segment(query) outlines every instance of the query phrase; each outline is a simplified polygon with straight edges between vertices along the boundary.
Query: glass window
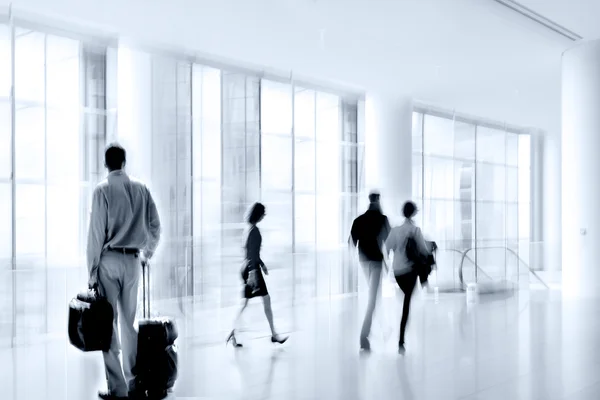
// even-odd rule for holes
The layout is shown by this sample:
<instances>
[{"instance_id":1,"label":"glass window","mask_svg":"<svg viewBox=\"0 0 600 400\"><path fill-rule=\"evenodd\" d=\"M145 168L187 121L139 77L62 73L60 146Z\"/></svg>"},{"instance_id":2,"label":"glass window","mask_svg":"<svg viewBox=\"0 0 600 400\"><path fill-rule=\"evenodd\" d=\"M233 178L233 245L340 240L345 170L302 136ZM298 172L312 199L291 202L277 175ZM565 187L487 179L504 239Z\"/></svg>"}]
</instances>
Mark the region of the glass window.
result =
<instances>
[{"instance_id":1,"label":"glass window","mask_svg":"<svg viewBox=\"0 0 600 400\"><path fill-rule=\"evenodd\" d=\"M262 186L267 190L274 189L291 191L292 182L291 147L291 138L272 135L263 135L262 140L261 168L262 174Z\"/></svg>"},{"instance_id":2,"label":"glass window","mask_svg":"<svg viewBox=\"0 0 600 400\"><path fill-rule=\"evenodd\" d=\"M448 145L454 143L454 121L447 119L429 115L425 115L423 138L424 142L424 150L425 154L449 157L453 157L454 153L453 145Z\"/></svg>"},{"instance_id":3,"label":"glass window","mask_svg":"<svg viewBox=\"0 0 600 400\"><path fill-rule=\"evenodd\" d=\"M412 149L413 153L422 153L423 149L422 150L423 142L423 119L424 117L422 113L413 112L412 117Z\"/></svg>"},{"instance_id":4,"label":"glass window","mask_svg":"<svg viewBox=\"0 0 600 400\"><path fill-rule=\"evenodd\" d=\"M296 88L294 103L294 133L297 138L310 138L314 139L315 135L315 103L316 99L314 91L301 88Z\"/></svg>"},{"instance_id":5,"label":"glass window","mask_svg":"<svg viewBox=\"0 0 600 400\"><path fill-rule=\"evenodd\" d=\"M81 154L80 125L78 108L61 110L55 109L48 109L47 118L47 177L49 182L58 183L71 182L76 183L81 179L82 161Z\"/></svg>"},{"instance_id":6,"label":"glass window","mask_svg":"<svg viewBox=\"0 0 600 400\"><path fill-rule=\"evenodd\" d=\"M265 191L263 194L263 202L265 206L267 215L261 225L261 230L263 238L263 248L266 253L290 253L292 248L292 199L290 193L271 192Z\"/></svg>"},{"instance_id":7,"label":"glass window","mask_svg":"<svg viewBox=\"0 0 600 400\"><path fill-rule=\"evenodd\" d=\"M10 31L7 25L0 24L0 118L0 179L5 178L10 178L11 174L11 111L9 99L11 88L11 46Z\"/></svg>"},{"instance_id":8,"label":"glass window","mask_svg":"<svg viewBox=\"0 0 600 400\"><path fill-rule=\"evenodd\" d=\"M315 142L310 140L302 139L297 139L295 146L295 165L294 169L295 177L295 189L300 192L304 191L315 192Z\"/></svg>"},{"instance_id":9,"label":"glass window","mask_svg":"<svg viewBox=\"0 0 600 400\"><path fill-rule=\"evenodd\" d=\"M531 203L519 203L518 208L518 238L521 240L525 240L528 242L531 236L530 229L530 225Z\"/></svg>"},{"instance_id":10,"label":"glass window","mask_svg":"<svg viewBox=\"0 0 600 400\"><path fill-rule=\"evenodd\" d=\"M80 243L80 214L73 210L79 210L79 184L76 182L72 184L49 185L47 188L48 194L47 226L48 260L51 264L72 267L78 266L78 249L85 245L85 243Z\"/></svg>"},{"instance_id":11,"label":"glass window","mask_svg":"<svg viewBox=\"0 0 600 400\"><path fill-rule=\"evenodd\" d=\"M340 101L339 97L334 95L320 92L318 92L316 97L317 107L316 121L317 137L317 141L338 142L341 140L340 120Z\"/></svg>"},{"instance_id":12,"label":"glass window","mask_svg":"<svg viewBox=\"0 0 600 400\"><path fill-rule=\"evenodd\" d=\"M519 213L518 204L506 204L506 236L507 240L514 242L518 241L519 237Z\"/></svg>"},{"instance_id":13,"label":"glass window","mask_svg":"<svg viewBox=\"0 0 600 400\"><path fill-rule=\"evenodd\" d=\"M4 270L5 260L10 259L12 255L12 214L11 210L12 198L11 185L8 183L0 183L0 204L4 205L0 209L0 219L2 222L0 225L0 271Z\"/></svg>"},{"instance_id":14,"label":"glass window","mask_svg":"<svg viewBox=\"0 0 600 400\"><path fill-rule=\"evenodd\" d=\"M339 193L341 189L340 174L340 149L339 142L317 142L316 157L317 179L317 193Z\"/></svg>"},{"instance_id":15,"label":"glass window","mask_svg":"<svg viewBox=\"0 0 600 400\"><path fill-rule=\"evenodd\" d=\"M476 184L475 169L475 164L467 161L456 161L454 165L455 171L455 186L458 190L454 199L458 199L462 201L474 201L475 199Z\"/></svg>"},{"instance_id":16,"label":"glass window","mask_svg":"<svg viewBox=\"0 0 600 400\"><path fill-rule=\"evenodd\" d=\"M295 224L296 233L295 237L296 243L296 252L301 252L314 251L316 235L315 226L315 194L297 194L295 200L295 207L296 211Z\"/></svg>"},{"instance_id":17,"label":"glass window","mask_svg":"<svg viewBox=\"0 0 600 400\"><path fill-rule=\"evenodd\" d=\"M530 203L531 168L530 165L531 156L530 151L530 135L519 135L518 160L518 198L520 203Z\"/></svg>"},{"instance_id":18,"label":"glass window","mask_svg":"<svg viewBox=\"0 0 600 400\"><path fill-rule=\"evenodd\" d=\"M476 127L473 125L461 122L455 122L454 127L454 158L471 161L475 160L475 137Z\"/></svg>"},{"instance_id":19,"label":"glass window","mask_svg":"<svg viewBox=\"0 0 600 400\"><path fill-rule=\"evenodd\" d=\"M45 192L44 185L24 184L18 184L16 191L16 215L17 221L16 240L17 256L36 256L43 257L45 252L45 239L46 235L45 228Z\"/></svg>"},{"instance_id":20,"label":"glass window","mask_svg":"<svg viewBox=\"0 0 600 400\"><path fill-rule=\"evenodd\" d=\"M220 124L221 118L221 104L220 100L221 96L221 72L220 70L208 67L203 67L202 72L202 97L203 99L201 116L203 120L210 121L216 124Z\"/></svg>"},{"instance_id":21,"label":"glass window","mask_svg":"<svg viewBox=\"0 0 600 400\"><path fill-rule=\"evenodd\" d=\"M519 163L519 135L514 133L506 132L506 165L514 167L518 167Z\"/></svg>"},{"instance_id":22,"label":"glass window","mask_svg":"<svg viewBox=\"0 0 600 400\"><path fill-rule=\"evenodd\" d=\"M477 228L477 237L479 241L502 241L502 245L504 245L505 235L505 204L501 203L477 203L477 210L476 220Z\"/></svg>"},{"instance_id":23,"label":"glass window","mask_svg":"<svg viewBox=\"0 0 600 400\"><path fill-rule=\"evenodd\" d=\"M45 116L43 107L28 107L16 109L16 119L15 123L16 135L16 179L22 179L44 180L45 158L45 131L44 126Z\"/></svg>"},{"instance_id":24,"label":"glass window","mask_svg":"<svg viewBox=\"0 0 600 400\"><path fill-rule=\"evenodd\" d=\"M504 165L506 161L506 134L504 131L480 126L477 129L477 157L478 161Z\"/></svg>"},{"instance_id":25,"label":"glass window","mask_svg":"<svg viewBox=\"0 0 600 400\"><path fill-rule=\"evenodd\" d=\"M46 101L50 106L59 108L78 109L80 101L79 74L79 65L80 61L79 54L79 42L71 39L48 35L46 41L47 52L46 73L45 84L46 82Z\"/></svg>"},{"instance_id":26,"label":"glass window","mask_svg":"<svg viewBox=\"0 0 600 400\"><path fill-rule=\"evenodd\" d=\"M269 133L291 135L292 123L292 94L291 85L265 80L263 80L261 86L262 91L261 98L262 105L261 110L261 126L263 133Z\"/></svg>"},{"instance_id":27,"label":"glass window","mask_svg":"<svg viewBox=\"0 0 600 400\"><path fill-rule=\"evenodd\" d=\"M15 94L17 102L32 102L43 103L45 95L45 34L39 32L29 31L17 35L15 39Z\"/></svg>"},{"instance_id":28,"label":"glass window","mask_svg":"<svg viewBox=\"0 0 600 400\"><path fill-rule=\"evenodd\" d=\"M424 186L424 198L441 199L452 199L455 197L454 170L454 160L424 156L424 169L425 173Z\"/></svg>"},{"instance_id":29,"label":"glass window","mask_svg":"<svg viewBox=\"0 0 600 400\"><path fill-rule=\"evenodd\" d=\"M418 133L419 113L413 113L413 190L413 196L419 198L419 190L424 192L422 219L425 233L441 244L441 248L460 250L477 247L478 277L487 276L487 279L512 279L506 265L507 243L516 243L524 238L521 233L529 230L529 144L520 135L445 118L425 115L423 135L424 151L426 155L422 166L414 143L419 141ZM465 274L467 280L475 279L475 267L473 263ZM441 259L455 263L460 261L453 260L446 253L441 253ZM424 188L420 188L420 179L424 176ZM520 246L513 246L518 253Z\"/></svg>"},{"instance_id":30,"label":"glass window","mask_svg":"<svg viewBox=\"0 0 600 400\"><path fill-rule=\"evenodd\" d=\"M461 201L457 202L454 202L454 217L455 224L453 249L465 250L474 246L475 232L475 220L474 216L475 210L475 201Z\"/></svg>"},{"instance_id":31,"label":"glass window","mask_svg":"<svg viewBox=\"0 0 600 400\"><path fill-rule=\"evenodd\" d=\"M194 122L192 126L193 132L193 177L220 179L221 159L221 78L220 71L212 68L194 65L192 75L192 114Z\"/></svg>"},{"instance_id":32,"label":"glass window","mask_svg":"<svg viewBox=\"0 0 600 400\"><path fill-rule=\"evenodd\" d=\"M510 203L517 203L519 199L519 172L518 168L514 167L506 167L506 201Z\"/></svg>"},{"instance_id":33,"label":"glass window","mask_svg":"<svg viewBox=\"0 0 600 400\"><path fill-rule=\"evenodd\" d=\"M337 249L340 244L340 195L333 193L331 194L318 194L316 202L317 202L316 210L317 216L316 235L317 248L322 250L331 249ZM344 235L348 235L347 231Z\"/></svg>"},{"instance_id":34,"label":"glass window","mask_svg":"<svg viewBox=\"0 0 600 400\"><path fill-rule=\"evenodd\" d=\"M11 114L11 109L9 101L2 101L0 98L0 179L6 179L10 178L12 169L11 150L11 137L12 133Z\"/></svg>"},{"instance_id":35,"label":"glass window","mask_svg":"<svg viewBox=\"0 0 600 400\"><path fill-rule=\"evenodd\" d=\"M419 154L414 154L413 152L412 159L412 167L413 171L412 176L412 198L423 198L423 157Z\"/></svg>"},{"instance_id":36,"label":"glass window","mask_svg":"<svg viewBox=\"0 0 600 400\"><path fill-rule=\"evenodd\" d=\"M341 188L342 192L351 193L356 193L358 189L358 146L345 142L341 144L341 152L342 162L341 166L342 174L341 180L342 185Z\"/></svg>"},{"instance_id":37,"label":"glass window","mask_svg":"<svg viewBox=\"0 0 600 400\"><path fill-rule=\"evenodd\" d=\"M506 167L501 166L478 163L476 167L477 193L477 200L481 201L505 202L506 198Z\"/></svg>"},{"instance_id":38,"label":"glass window","mask_svg":"<svg viewBox=\"0 0 600 400\"><path fill-rule=\"evenodd\" d=\"M10 94L12 82L11 73L11 43L10 30L6 24L0 24L0 60L3 60L0 63L0 101L8 100Z\"/></svg>"},{"instance_id":39,"label":"glass window","mask_svg":"<svg viewBox=\"0 0 600 400\"><path fill-rule=\"evenodd\" d=\"M438 200L426 199L422 217L423 223L422 229L425 236L439 243L447 243L451 245L453 240L455 239L454 232L455 228L454 221L454 202L447 200Z\"/></svg>"}]
</instances>

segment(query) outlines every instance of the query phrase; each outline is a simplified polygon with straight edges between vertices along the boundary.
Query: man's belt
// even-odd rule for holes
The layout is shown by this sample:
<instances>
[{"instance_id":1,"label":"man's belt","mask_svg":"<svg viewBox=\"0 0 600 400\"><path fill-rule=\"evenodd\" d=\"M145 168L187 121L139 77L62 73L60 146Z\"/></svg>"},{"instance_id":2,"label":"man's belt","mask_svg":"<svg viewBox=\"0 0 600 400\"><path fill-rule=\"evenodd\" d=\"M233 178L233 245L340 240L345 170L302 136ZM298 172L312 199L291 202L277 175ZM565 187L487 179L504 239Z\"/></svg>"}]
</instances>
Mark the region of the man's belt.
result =
<instances>
[{"instance_id":1,"label":"man's belt","mask_svg":"<svg viewBox=\"0 0 600 400\"><path fill-rule=\"evenodd\" d=\"M113 247L106 249L109 251L116 252L128 255L138 255L139 253L139 249L131 248L111 248Z\"/></svg>"}]
</instances>

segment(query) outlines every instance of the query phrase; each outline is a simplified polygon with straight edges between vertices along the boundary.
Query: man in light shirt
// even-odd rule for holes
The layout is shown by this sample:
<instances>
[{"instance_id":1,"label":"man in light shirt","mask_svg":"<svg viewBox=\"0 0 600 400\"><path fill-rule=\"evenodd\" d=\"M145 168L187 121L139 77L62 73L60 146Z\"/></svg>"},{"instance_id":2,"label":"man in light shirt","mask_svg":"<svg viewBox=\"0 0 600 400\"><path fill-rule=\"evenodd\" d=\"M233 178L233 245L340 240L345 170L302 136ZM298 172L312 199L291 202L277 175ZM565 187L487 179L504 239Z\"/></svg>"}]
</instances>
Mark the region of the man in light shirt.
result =
<instances>
[{"instance_id":1,"label":"man in light shirt","mask_svg":"<svg viewBox=\"0 0 600 400\"><path fill-rule=\"evenodd\" d=\"M106 400L126 399L129 394L135 395L135 379L131 369L135 366L137 347L137 334L134 323L136 313L141 264L151 258L158 245L161 230L159 217L154 201L146 185L128 176L123 170L126 163L126 152L120 145L114 144L108 146L105 153L105 166L109 172L107 178L98 184L93 193L87 247L87 263L91 286L97 285L99 294L105 296L114 309L113 334L110 350L103 353L106 372L108 391L99 393L99 397ZM120 344L118 333L118 313L121 313L121 341L123 345L123 369L119 358Z\"/></svg>"}]
</instances>

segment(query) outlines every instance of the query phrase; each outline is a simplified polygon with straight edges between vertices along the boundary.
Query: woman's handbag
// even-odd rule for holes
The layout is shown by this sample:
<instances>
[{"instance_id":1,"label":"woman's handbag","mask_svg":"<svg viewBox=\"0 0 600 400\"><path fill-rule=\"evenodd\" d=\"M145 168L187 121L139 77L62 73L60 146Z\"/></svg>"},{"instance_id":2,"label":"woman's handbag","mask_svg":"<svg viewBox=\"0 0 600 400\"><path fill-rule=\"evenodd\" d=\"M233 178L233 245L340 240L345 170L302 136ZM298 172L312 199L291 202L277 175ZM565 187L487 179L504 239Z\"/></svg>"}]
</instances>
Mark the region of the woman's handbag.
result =
<instances>
[{"instance_id":1,"label":"woman's handbag","mask_svg":"<svg viewBox=\"0 0 600 400\"><path fill-rule=\"evenodd\" d=\"M258 276L259 272L258 267L252 268L246 260L242 266L242 272L241 270L242 279L251 294L255 294L260 290Z\"/></svg>"}]
</instances>

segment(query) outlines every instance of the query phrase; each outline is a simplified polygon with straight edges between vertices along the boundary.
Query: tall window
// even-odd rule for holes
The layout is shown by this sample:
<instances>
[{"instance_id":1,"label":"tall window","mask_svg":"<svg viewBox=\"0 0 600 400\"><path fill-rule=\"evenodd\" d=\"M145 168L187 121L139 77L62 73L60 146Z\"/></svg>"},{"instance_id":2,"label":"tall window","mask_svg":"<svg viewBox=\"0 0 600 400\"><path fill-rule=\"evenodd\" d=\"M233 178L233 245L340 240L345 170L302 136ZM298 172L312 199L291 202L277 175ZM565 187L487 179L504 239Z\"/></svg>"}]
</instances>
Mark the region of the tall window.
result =
<instances>
[{"instance_id":1,"label":"tall window","mask_svg":"<svg viewBox=\"0 0 600 400\"><path fill-rule=\"evenodd\" d=\"M0 233L0 268L3 285L0 312L0 338L11 342L28 340L36 335L64 331L66 320L64 287L85 274L83 269L90 183L96 181L99 146L104 147L106 112L104 82L106 66L106 47L30 29L0 25L0 201L3 205ZM12 133L15 138L13 153ZM12 86L14 96L10 96Z\"/></svg>"},{"instance_id":2,"label":"tall window","mask_svg":"<svg viewBox=\"0 0 600 400\"><path fill-rule=\"evenodd\" d=\"M419 218L425 232L440 244L441 252L438 273L438 282L457 284L457 273L461 266L465 281L519 280L518 274L526 270L528 261L530 189L529 184L529 136L434 115L413 113L413 191L422 208Z\"/></svg>"},{"instance_id":3,"label":"tall window","mask_svg":"<svg viewBox=\"0 0 600 400\"><path fill-rule=\"evenodd\" d=\"M276 274L278 283L274 284L287 299L301 301L307 298L355 291L357 283L354 272L342 258L339 245L346 240L349 229L349 221L356 216L358 185L358 102L348 101L337 95L295 85L272 82L263 80L261 84L261 157L262 197L268 209L268 219L264 223L265 257L272 257L278 270Z\"/></svg>"},{"instance_id":4,"label":"tall window","mask_svg":"<svg viewBox=\"0 0 600 400\"><path fill-rule=\"evenodd\" d=\"M239 275L240 267L244 254L242 250L244 233L246 228L245 217L249 206L260 199L260 171L261 167L260 136L260 100L260 79L242 74L222 71L222 146L221 150L222 160L221 165L216 167L222 169L221 184L222 207L221 224L221 285L221 305L235 305L240 292L239 284L240 280Z\"/></svg>"},{"instance_id":5,"label":"tall window","mask_svg":"<svg viewBox=\"0 0 600 400\"><path fill-rule=\"evenodd\" d=\"M223 285L221 263L221 211L227 207L225 202L221 202L222 194L222 146L221 123L222 97L221 88L222 71L194 63L192 73L192 128L193 226L192 231L193 241L194 295L198 297L201 303L209 307L218 307L221 303L221 289ZM223 132L227 132L228 128L224 121Z\"/></svg>"},{"instance_id":6,"label":"tall window","mask_svg":"<svg viewBox=\"0 0 600 400\"><path fill-rule=\"evenodd\" d=\"M8 25L0 24L0 203L4 205L0 209L0 221L4 221L0 225L0 346L10 345L13 334L13 312L14 298L16 294L13 282L12 261L13 234L12 223L12 152L11 148L12 126L11 99L10 95L12 83L11 74L12 68L11 45L11 35Z\"/></svg>"}]
</instances>

